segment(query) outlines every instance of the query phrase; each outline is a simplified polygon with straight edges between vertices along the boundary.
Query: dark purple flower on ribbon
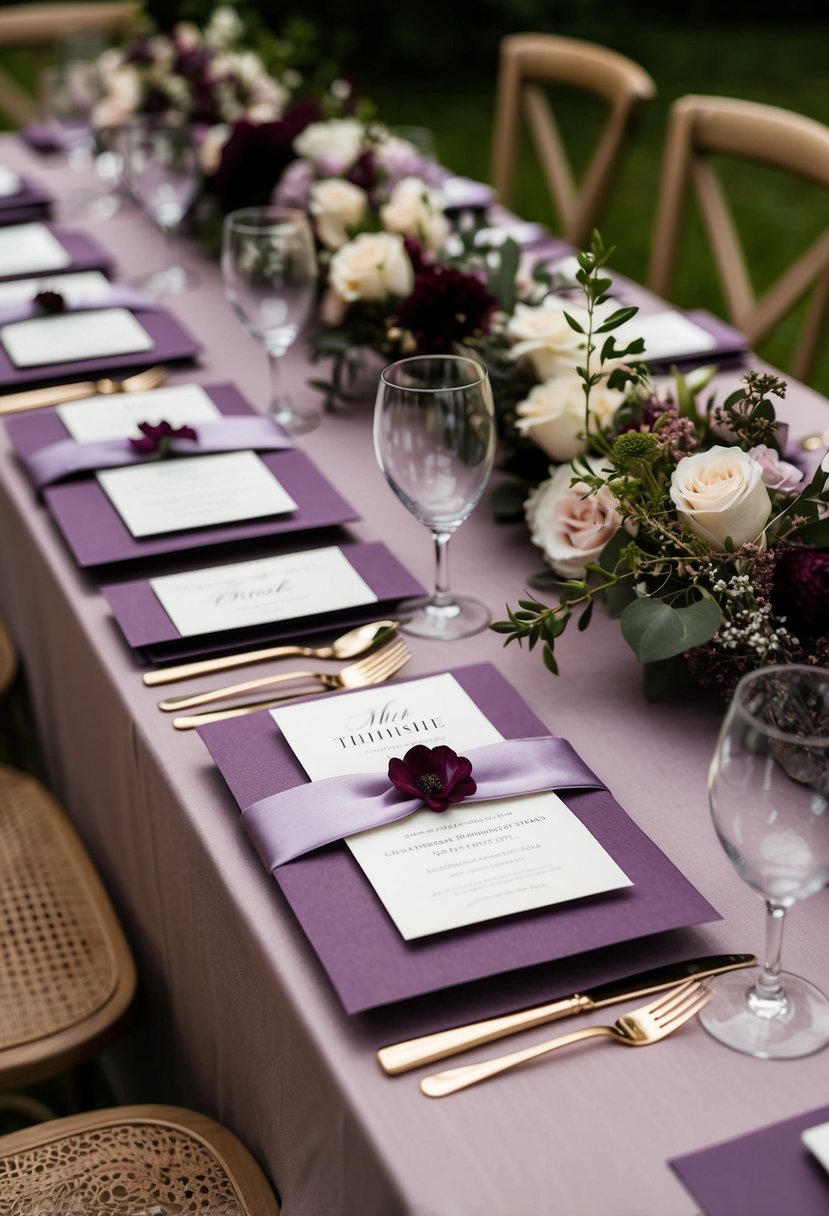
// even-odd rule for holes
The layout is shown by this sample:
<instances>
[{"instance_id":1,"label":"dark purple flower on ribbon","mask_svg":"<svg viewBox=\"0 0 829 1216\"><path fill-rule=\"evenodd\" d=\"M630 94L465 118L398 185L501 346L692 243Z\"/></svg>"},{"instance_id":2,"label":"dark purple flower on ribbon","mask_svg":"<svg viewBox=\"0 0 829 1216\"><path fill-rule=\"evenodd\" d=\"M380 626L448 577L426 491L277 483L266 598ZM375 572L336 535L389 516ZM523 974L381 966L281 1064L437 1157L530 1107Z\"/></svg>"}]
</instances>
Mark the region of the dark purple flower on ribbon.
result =
<instances>
[{"instance_id":1,"label":"dark purple flower on ribbon","mask_svg":"<svg viewBox=\"0 0 829 1216\"><path fill-rule=\"evenodd\" d=\"M491 317L497 306L497 302L477 275L439 264L429 265L423 264L415 276L413 291L398 308L394 321L399 328L412 334L419 353L447 353L456 345L476 334L487 332Z\"/></svg>"},{"instance_id":2,"label":"dark purple flower on ribbon","mask_svg":"<svg viewBox=\"0 0 829 1216\"><path fill-rule=\"evenodd\" d=\"M195 429L186 425L176 428L166 421L161 421L158 425L145 422L140 423L138 428L142 433L142 438L131 438L129 442L134 451L143 455L156 455L161 458L167 455L174 439L197 439L197 433Z\"/></svg>"},{"instance_id":3,"label":"dark purple flower on ribbon","mask_svg":"<svg viewBox=\"0 0 829 1216\"><path fill-rule=\"evenodd\" d=\"M478 784L471 778L472 766L468 758L458 756L448 745L429 748L421 744L410 749L402 759L394 758L389 761L388 776L394 787L401 792L422 799L429 808L435 811L445 811L450 804L456 804L475 794Z\"/></svg>"},{"instance_id":4,"label":"dark purple flower on ribbon","mask_svg":"<svg viewBox=\"0 0 829 1216\"><path fill-rule=\"evenodd\" d=\"M58 292L50 290L45 290L37 293L34 297L34 304L44 312L48 314L57 314L66 310L66 302L62 294Z\"/></svg>"}]
</instances>

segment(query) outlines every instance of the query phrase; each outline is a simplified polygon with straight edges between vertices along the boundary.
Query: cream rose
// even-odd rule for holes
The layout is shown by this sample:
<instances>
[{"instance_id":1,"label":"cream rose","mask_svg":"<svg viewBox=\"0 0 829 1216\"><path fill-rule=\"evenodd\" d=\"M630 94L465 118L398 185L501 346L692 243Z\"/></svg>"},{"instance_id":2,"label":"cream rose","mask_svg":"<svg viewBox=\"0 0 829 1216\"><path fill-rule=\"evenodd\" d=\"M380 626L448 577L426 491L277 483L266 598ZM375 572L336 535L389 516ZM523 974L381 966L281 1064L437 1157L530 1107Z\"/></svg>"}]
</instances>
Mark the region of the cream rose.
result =
<instances>
[{"instance_id":1,"label":"cream rose","mask_svg":"<svg viewBox=\"0 0 829 1216\"><path fill-rule=\"evenodd\" d=\"M562 370L543 383L534 387L526 398L517 405L518 419L516 425L519 432L533 440L556 462L566 462L587 449L587 441L585 435L585 401L583 383L574 370ZM593 386L590 395L590 413L591 431L594 425L608 426L625 397L621 391L608 389L604 382Z\"/></svg>"},{"instance_id":2,"label":"cream rose","mask_svg":"<svg viewBox=\"0 0 829 1216\"><path fill-rule=\"evenodd\" d=\"M518 303L506 329L507 336L513 344L511 358L518 359L526 356L539 380L547 380L563 367L574 368L584 360L585 335L574 332L565 318L565 310L558 301L548 297L538 306ZM588 316L582 308L568 307L566 311L587 330Z\"/></svg>"},{"instance_id":3,"label":"cream rose","mask_svg":"<svg viewBox=\"0 0 829 1216\"><path fill-rule=\"evenodd\" d=\"M417 238L433 251L441 248L449 235L450 226L443 211L443 201L440 192L432 189L420 178L410 176L402 179L393 189L387 203L380 207L380 216L383 226L387 231Z\"/></svg>"},{"instance_id":4,"label":"cream rose","mask_svg":"<svg viewBox=\"0 0 829 1216\"><path fill-rule=\"evenodd\" d=\"M404 298L411 292L414 280L413 269L402 238L394 233L360 233L354 240L343 246L332 256L329 271L331 287L340 298L348 302L360 300L384 300L391 296Z\"/></svg>"},{"instance_id":5,"label":"cream rose","mask_svg":"<svg viewBox=\"0 0 829 1216\"><path fill-rule=\"evenodd\" d=\"M356 160L360 152L364 136L364 125L356 119L340 119L323 122L311 123L294 141L293 147L297 155L319 166L324 166L327 172L332 175L345 172Z\"/></svg>"},{"instance_id":6,"label":"cream rose","mask_svg":"<svg viewBox=\"0 0 829 1216\"><path fill-rule=\"evenodd\" d=\"M590 496L584 483L571 484L574 474L570 465L562 465L551 478L534 489L526 500L524 509L532 540L542 551L555 572L562 578L579 578L584 577L587 563L598 559L605 546L623 524L615 497L605 486Z\"/></svg>"},{"instance_id":7,"label":"cream rose","mask_svg":"<svg viewBox=\"0 0 829 1216\"><path fill-rule=\"evenodd\" d=\"M681 459L672 475L670 495L682 520L693 533L709 544L715 552L727 552L726 541L729 537L735 549L749 542L758 542L772 507L760 464L747 453L736 447L716 446Z\"/></svg>"},{"instance_id":8,"label":"cream rose","mask_svg":"<svg viewBox=\"0 0 829 1216\"><path fill-rule=\"evenodd\" d=\"M309 210L314 218L316 230L320 240L328 249L337 250L349 241L349 229L358 226L367 211L368 199L364 190L342 178L330 178L313 183L310 193Z\"/></svg>"}]
</instances>

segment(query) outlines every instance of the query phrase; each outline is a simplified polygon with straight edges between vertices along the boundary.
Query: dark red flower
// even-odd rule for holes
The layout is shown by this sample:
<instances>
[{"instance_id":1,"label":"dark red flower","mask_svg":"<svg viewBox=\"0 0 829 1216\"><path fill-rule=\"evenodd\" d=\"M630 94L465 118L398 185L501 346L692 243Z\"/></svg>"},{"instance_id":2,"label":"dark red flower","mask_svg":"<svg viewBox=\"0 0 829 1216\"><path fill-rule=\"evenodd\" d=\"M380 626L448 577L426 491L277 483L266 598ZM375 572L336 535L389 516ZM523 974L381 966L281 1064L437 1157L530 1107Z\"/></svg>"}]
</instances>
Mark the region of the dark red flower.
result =
<instances>
[{"instance_id":1,"label":"dark red flower","mask_svg":"<svg viewBox=\"0 0 829 1216\"><path fill-rule=\"evenodd\" d=\"M44 290L37 293L34 297L34 304L47 314L55 314L63 312L67 306L63 295L58 292L50 290Z\"/></svg>"},{"instance_id":2,"label":"dark red flower","mask_svg":"<svg viewBox=\"0 0 829 1216\"><path fill-rule=\"evenodd\" d=\"M429 748L421 744L410 749L402 759L394 758L389 761L388 776L394 787L402 792L422 799L429 808L435 811L445 811L450 804L456 804L473 795L477 789L476 782L471 778L472 766L468 758L458 756L448 745Z\"/></svg>"},{"instance_id":3,"label":"dark red flower","mask_svg":"<svg viewBox=\"0 0 829 1216\"><path fill-rule=\"evenodd\" d=\"M468 273L440 264L431 265L423 264L415 276L413 291L396 311L395 325L413 335L419 353L445 353L451 351L455 345L476 334L487 332L491 315L497 307L497 302L477 275Z\"/></svg>"},{"instance_id":4,"label":"dark red flower","mask_svg":"<svg viewBox=\"0 0 829 1216\"><path fill-rule=\"evenodd\" d=\"M292 143L308 125L322 117L322 111L318 102L311 98L295 103L277 122L256 124L243 120L236 123L223 150L218 170L207 179L207 189L218 198L223 213L246 206L268 203L274 188L286 166L296 158Z\"/></svg>"},{"instance_id":5,"label":"dark red flower","mask_svg":"<svg viewBox=\"0 0 829 1216\"><path fill-rule=\"evenodd\" d=\"M130 443L134 451L144 455L156 454L162 456L167 454L173 439L197 439L197 433L195 429L187 425L175 428L165 420L156 425L145 422L140 423L138 428L142 433L142 438L131 438Z\"/></svg>"},{"instance_id":6,"label":"dark red flower","mask_svg":"<svg viewBox=\"0 0 829 1216\"><path fill-rule=\"evenodd\" d=\"M775 607L790 618L794 633L803 628L816 637L826 633L827 607L829 600L829 552L824 550L792 549L781 553L775 573Z\"/></svg>"}]
</instances>

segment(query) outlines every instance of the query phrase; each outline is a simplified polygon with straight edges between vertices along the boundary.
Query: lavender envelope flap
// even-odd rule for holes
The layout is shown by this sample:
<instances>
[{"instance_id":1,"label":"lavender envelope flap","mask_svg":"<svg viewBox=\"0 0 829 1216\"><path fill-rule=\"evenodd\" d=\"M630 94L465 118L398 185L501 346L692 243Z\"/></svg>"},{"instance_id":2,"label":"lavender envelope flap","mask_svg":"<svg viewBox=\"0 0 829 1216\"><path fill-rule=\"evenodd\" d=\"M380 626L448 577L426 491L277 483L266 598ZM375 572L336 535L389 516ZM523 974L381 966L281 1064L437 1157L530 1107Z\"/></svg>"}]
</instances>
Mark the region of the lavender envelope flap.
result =
<instances>
[{"instance_id":1,"label":"lavender envelope flap","mask_svg":"<svg viewBox=\"0 0 829 1216\"><path fill-rule=\"evenodd\" d=\"M102 586L102 590L129 645L134 648L139 648L177 642L182 637L147 579ZM392 601L423 594L424 590L381 542L344 544L339 546L348 561L375 594L379 603ZM295 632L297 627L307 633L310 627L320 628L327 618L337 617L338 613L326 612L315 618L303 617L301 621L288 620L252 627L259 633L273 637ZM207 635L215 645L220 645L238 631L224 630L214 635ZM369 610L376 611L377 604L372 601L366 605ZM196 640L188 638L188 644Z\"/></svg>"},{"instance_id":2,"label":"lavender envelope flap","mask_svg":"<svg viewBox=\"0 0 829 1216\"><path fill-rule=\"evenodd\" d=\"M346 846L340 842L282 866L273 874L349 1014L593 950L666 930L719 919L716 911L623 811L608 791L567 795L567 804L634 882L632 887L588 899L509 917L410 942L404 941ZM198 728L200 734L241 809L274 792L306 782L304 770L284 742L269 713L263 712ZM452 674L507 739L550 733L491 663L453 669Z\"/></svg>"},{"instance_id":3,"label":"lavender envelope flap","mask_svg":"<svg viewBox=\"0 0 829 1216\"><path fill-rule=\"evenodd\" d=\"M26 271L9 275L3 274L0 266L0 281L6 281L30 278L37 280L48 278L50 273L67 273L84 270L99 270L108 274L113 270L114 262L112 255L90 236L83 232L50 227L50 231L70 256L71 264L56 269L52 272L46 271Z\"/></svg>"},{"instance_id":4,"label":"lavender envelope flap","mask_svg":"<svg viewBox=\"0 0 829 1216\"><path fill-rule=\"evenodd\" d=\"M670 1164L707 1216L795 1216L825 1216L829 1209L829 1176L801 1140L801 1132L829 1120L829 1106L824 1106L753 1132L671 1160Z\"/></svg>"}]
</instances>

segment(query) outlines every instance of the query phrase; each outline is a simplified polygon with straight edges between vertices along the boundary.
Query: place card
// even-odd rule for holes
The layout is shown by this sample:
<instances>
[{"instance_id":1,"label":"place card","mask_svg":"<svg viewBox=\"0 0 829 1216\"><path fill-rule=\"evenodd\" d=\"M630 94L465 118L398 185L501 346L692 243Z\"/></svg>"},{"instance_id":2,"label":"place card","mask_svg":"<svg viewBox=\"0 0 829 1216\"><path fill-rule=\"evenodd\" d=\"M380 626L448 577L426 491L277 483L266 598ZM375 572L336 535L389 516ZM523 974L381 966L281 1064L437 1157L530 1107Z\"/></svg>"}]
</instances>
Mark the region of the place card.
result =
<instances>
[{"instance_id":1,"label":"place card","mask_svg":"<svg viewBox=\"0 0 829 1216\"><path fill-rule=\"evenodd\" d=\"M0 166L0 198L4 198L19 194L22 188L22 182L18 175L11 170L6 166Z\"/></svg>"},{"instance_id":2,"label":"place card","mask_svg":"<svg viewBox=\"0 0 829 1216\"><path fill-rule=\"evenodd\" d=\"M150 585L181 636L190 637L337 611L378 601L378 597L338 547L328 547L298 553L232 564L150 579Z\"/></svg>"},{"instance_id":3,"label":"place card","mask_svg":"<svg viewBox=\"0 0 829 1216\"><path fill-rule=\"evenodd\" d=\"M296 503L254 452L246 451L215 455L167 459L96 473L97 481L134 538L138 538L289 513L296 509Z\"/></svg>"},{"instance_id":4,"label":"place card","mask_svg":"<svg viewBox=\"0 0 829 1216\"><path fill-rule=\"evenodd\" d=\"M62 269L71 264L72 259L68 251L57 239L46 225L40 222L33 222L0 229L0 277L18 276Z\"/></svg>"},{"instance_id":5,"label":"place card","mask_svg":"<svg viewBox=\"0 0 829 1216\"><path fill-rule=\"evenodd\" d=\"M198 385L167 386L143 393L117 394L107 397L96 396L58 405L56 412L70 435L79 445L138 436L138 426L144 422L156 425L164 420L176 428L185 425L196 427L224 416L203 388Z\"/></svg>"},{"instance_id":6,"label":"place card","mask_svg":"<svg viewBox=\"0 0 829 1216\"><path fill-rule=\"evenodd\" d=\"M12 363L19 368L147 352L153 349L154 341L130 310L123 308L103 308L97 310L40 316L0 327L0 339Z\"/></svg>"},{"instance_id":7,"label":"place card","mask_svg":"<svg viewBox=\"0 0 829 1216\"><path fill-rule=\"evenodd\" d=\"M468 802L438 814L425 809L396 822L347 838L346 843L406 941L631 885L629 878L555 793L543 793L476 804ZM311 780L386 770L389 759L420 743L430 747L448 745L459 754L504 738L450 673L269 711Z\"/></svg>"},{"instance_id":8,"label":"place card","mask_svg":"<svg viewBox=\"0 0 829 1216\"><path fill-rule=\"evenodd\" d=\"M829 1121L801 1131L801 1140L828 1173L829 1171Z\"/></svg>"},{"instance_id":9,"label":"place card","mask_svg":"<svg viewBox=\"0 0 829 1216\"><path fill-rule=\"evenodd\" d=\"M60 293L70 305L82 301L105 301L112 293L112 284L102 272L94 270L45 275L41 278L12 280L8 282L0 282L0 308L31 302L38 292L49 290Z\"/></svg>"}]
</instances>

